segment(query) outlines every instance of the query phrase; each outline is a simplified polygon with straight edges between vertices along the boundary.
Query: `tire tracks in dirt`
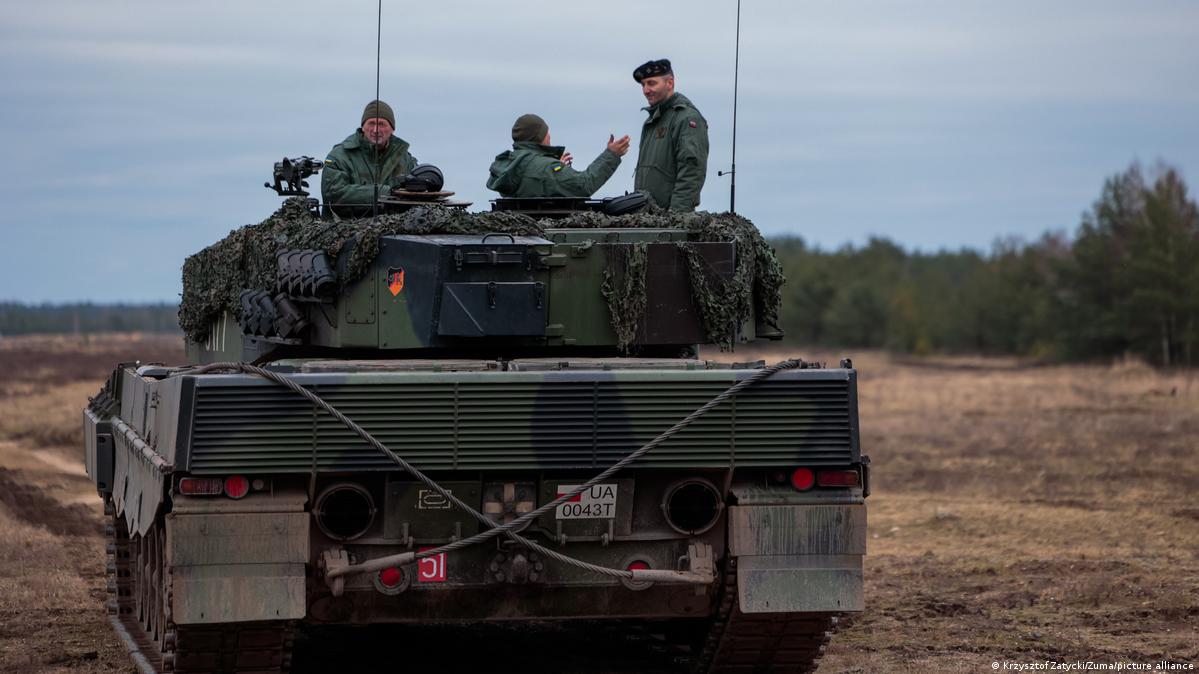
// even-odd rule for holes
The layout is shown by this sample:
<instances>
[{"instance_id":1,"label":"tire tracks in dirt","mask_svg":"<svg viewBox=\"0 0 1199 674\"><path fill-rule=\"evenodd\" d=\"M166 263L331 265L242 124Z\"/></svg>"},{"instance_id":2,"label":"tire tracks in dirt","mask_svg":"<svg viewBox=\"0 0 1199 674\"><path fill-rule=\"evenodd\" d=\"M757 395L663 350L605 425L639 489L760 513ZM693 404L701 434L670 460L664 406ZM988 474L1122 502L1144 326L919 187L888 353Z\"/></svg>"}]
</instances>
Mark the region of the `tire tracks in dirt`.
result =
<instances>
[{"instance_id":1,"label":"tire tracks in dirt","mask_svg":"<svg viewBox=\"0 0 1199 674\"><path fill-rule=\"evenodd\" d=\"M65 504L45 493L44 488L26 477L23 471L0 467L0 501L15 518L32 525L43 527L56 535L97 537L103 535L103 526L97 518L94 509L82 504Z\"/></svg>"}]
</instances>

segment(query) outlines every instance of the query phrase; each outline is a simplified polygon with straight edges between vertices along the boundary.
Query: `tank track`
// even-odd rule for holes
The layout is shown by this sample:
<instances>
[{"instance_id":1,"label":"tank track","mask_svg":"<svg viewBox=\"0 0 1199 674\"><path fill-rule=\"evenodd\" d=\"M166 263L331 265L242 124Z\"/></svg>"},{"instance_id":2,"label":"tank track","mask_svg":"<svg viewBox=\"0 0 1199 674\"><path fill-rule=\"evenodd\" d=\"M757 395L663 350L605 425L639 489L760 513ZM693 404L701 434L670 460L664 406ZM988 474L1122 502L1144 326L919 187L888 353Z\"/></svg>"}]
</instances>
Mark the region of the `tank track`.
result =
<instances>
[{"instance_id":1,"label":"tank track","mask_svg":"<svg viewBox=\"0 0 1199 674\"><path fill-rule=\"evenodd\" d=\"M171 575L161 556L163 537L160 522L155 524L145 539L158 544L131 540L123 518L115 515L111 502L105 502L105 514L110 518L106 528L108 536L106 569L108 598L107 609L115 628L142 674L286 674L290 669L295 622L287 621L191 626L178 626L170 620ZM137 562L142 559L150 562L139 569ZM139 603L137 596L143 591L145 599ZM156 567L147 576L148 566Z\"/></svg>"},{"instance_id":2,"label":"tank track","mask_svg":"<svg viewBox=\"0 0 1199 674\"><path fill-rule=\"evenodd\" d=\"M830 639L838 617L829 614L797 613L776 613L748 614L741 612L737 602L737 558L730 557L726 564L717 611L692 670L698 674L801 674L815 671Z\"/></svg>"}]
</instances>

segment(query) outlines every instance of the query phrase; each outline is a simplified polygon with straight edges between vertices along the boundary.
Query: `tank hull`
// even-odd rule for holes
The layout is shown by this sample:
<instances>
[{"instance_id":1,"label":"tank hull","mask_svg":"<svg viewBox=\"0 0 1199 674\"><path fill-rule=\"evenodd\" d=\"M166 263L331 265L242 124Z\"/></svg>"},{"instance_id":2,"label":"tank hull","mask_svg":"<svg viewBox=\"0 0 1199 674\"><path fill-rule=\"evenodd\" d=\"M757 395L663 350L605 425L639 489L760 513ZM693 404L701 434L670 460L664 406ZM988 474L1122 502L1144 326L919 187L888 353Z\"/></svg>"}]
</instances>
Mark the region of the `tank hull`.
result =
<instances>
[{"instance_id":1,"label":"tank hull","mask_svg":"<svg viewBox=\"0 0 1199 674\"><path fill-rule=\"evenodd\" d=\"M786 370L746 390L667 440L627 469L529 523L520 536L575 559L606 568L687 569L702 556L713 561L709 583L633 583L561 563L504 537L378 572L354 574L338 585L325 577L332 558L354 564L443 545L486 530L307 400L274 383L248 374L194 374L184 369L123 367L85 414L87 466L126 540L113 546L135 549L132 580L115 581L114 616L140 615L150 643L164 643L171 657L184 657L173 634L204 634L224 626L265 626L284 631L299 625L631 619L688 626L688 651L713 673L745 643L731 636L771 615L817 630L801 638L820 640L834 616L863 609L862 575L868 466L858 446L856 372L849 368ZM470 506L500 521L550 502L651 439L758 368L693 361L612 358L579 360L277 361L271 369L322 397ZM798 467L857 475L851 486L796 490L790 474ZM212 495L195 494L193 484L220 485ZM246 487L233 499L229 480Z\"/></svg>"}]
</instances>

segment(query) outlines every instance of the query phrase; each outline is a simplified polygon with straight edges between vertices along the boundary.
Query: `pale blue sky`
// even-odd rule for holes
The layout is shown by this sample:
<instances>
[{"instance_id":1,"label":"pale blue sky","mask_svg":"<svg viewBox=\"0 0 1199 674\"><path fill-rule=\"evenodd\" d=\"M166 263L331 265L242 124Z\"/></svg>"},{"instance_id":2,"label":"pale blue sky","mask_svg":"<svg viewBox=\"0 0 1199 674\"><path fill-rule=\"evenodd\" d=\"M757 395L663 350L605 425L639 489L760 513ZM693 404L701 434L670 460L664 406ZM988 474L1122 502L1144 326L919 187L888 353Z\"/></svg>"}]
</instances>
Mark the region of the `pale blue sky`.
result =
<instances>
[{"instance_id":1,"label":"pale blue sky","mask_svg":"<svg viewBox=\"0 0 1199 674\"><path fill-rule=\"evenodd\" d=\"M967 246L984 249L1000 237L1073 229L1106 178L1134 161L1169 160L1195 185L1199 161L1199 2L1057 1L809 3L743 0L737 208L769 235L792 233L827 248L880 235L923 250ZM183 258L240 225L262 220L280 200L261 186L276 159L303 154L320 157L355 128L363 105L374 95L375 2L161 2L48 1L0 6L0 140L5 151L0 177L0 300L51 301L175 300ZM712 152L701 209L725 210L729 180L715 175L730 159L734 0L528 4L489 2L402 3L383 1L382 96L397 109L398 131L420 160L440 165L450 188L482 210L493 195L483 187L491 158L506 147L511 122L522 112L539 112L581 163L599 153L609 133L637 135L644 103L630 70L648 58L671 57L679 85L710 121ZM600 195L631 189L635 148Z\"/></svg>"}]
</instances>

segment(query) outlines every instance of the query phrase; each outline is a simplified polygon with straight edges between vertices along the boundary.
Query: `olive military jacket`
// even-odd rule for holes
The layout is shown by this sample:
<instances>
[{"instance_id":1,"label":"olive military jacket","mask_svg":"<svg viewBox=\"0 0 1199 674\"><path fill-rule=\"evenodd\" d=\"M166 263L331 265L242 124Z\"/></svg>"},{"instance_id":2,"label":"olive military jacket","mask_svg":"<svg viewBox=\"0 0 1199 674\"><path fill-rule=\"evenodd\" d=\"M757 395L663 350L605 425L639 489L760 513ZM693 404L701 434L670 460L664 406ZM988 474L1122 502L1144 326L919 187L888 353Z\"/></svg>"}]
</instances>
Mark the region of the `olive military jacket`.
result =
<instances>
[{"instance_id":1,"label":"olive military jacket","mask_svg":"<svg viewBox=\"0 0 1199 674\"><path fill-rule=\"evenodd\" d=\"M396 136L391 137L387 146L378 158L373 147L360 129L340 143L333 147L326 158L321 175L322 200L325 207L343 218L364 215L371 212L376 192L380 195L388 195L399 178L411 172L419 162L409 152L409 144Z\"/></svg>"},{"instance_id":2,"label":"olive military jacket","mask_svg":"<svg viewBox=\"0 0 1199 674\"><path fill-rule=\"evenodd\" d=\"M620 164L621 158L606 148L584 171L579 171L559 161L565 149L559 146L548 146L533 142L515 142L512 150L498 154L490 168L490 176L485 186L507 197L591 197L613 174Z\"/></svg>"},{"instance_id":3,"label":"olive military jacket","mask_svg":"<svg viewBox=\"0 0 1199 674\"><path fill-rule=\"evenodd\" d=\"M701 190L705 181L709 148L707 121L683 94L676 93L665 101L645 109L649 115L643 126L635 175L634 190L648 192L654 204L674 211L693 211L699 203Z\"/></svg>"}]
</instances>

